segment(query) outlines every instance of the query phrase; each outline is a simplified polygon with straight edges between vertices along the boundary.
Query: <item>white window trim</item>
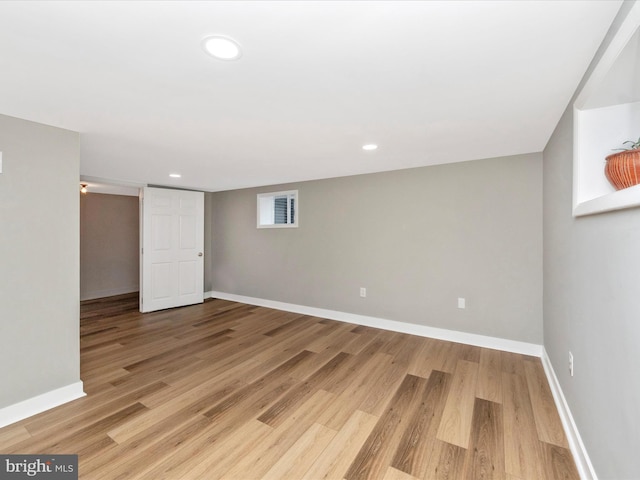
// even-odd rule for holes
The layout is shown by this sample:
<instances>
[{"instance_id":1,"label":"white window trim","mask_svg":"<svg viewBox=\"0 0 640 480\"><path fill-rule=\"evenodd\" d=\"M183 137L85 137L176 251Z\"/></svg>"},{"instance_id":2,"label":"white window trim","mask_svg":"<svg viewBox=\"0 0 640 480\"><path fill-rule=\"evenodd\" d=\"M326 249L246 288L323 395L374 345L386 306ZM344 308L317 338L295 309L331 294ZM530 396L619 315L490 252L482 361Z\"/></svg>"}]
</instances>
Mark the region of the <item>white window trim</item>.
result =
<instances>
[{"instance_id":1,"label":"white window trim","mask_svg":"<svg viewBox=\"0 0 640 480\"><path fill-rule=\"evenodd\" d=\"M298 190L288 190L290 191L269 192L257 194L257 215L256 224L258 229L269 228L297 228L299 223L300 206ZM286 196L292 195L295 200L295 207L294 223L286 224L264 223L266 224L261 223L261 218L265 213L261 211L261 199L266 198L273 198L279 196ZM267 215L274 212L266 212Z\"/></svg>"}]
</instances>

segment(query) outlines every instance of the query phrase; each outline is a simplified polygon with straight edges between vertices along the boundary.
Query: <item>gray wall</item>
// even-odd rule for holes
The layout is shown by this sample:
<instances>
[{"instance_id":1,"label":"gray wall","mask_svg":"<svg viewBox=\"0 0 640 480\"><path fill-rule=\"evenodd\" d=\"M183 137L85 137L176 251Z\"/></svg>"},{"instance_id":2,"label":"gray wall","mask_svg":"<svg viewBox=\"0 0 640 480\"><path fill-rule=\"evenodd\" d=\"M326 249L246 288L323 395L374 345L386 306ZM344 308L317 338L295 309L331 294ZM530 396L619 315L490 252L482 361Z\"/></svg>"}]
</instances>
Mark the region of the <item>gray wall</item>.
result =
<instances>
[{"instance_id":1,"label":"gray wall","mask_svg":"<svg viewBox=\"0 0 640 480\"><path fill-rule=\"evenodd\" d=\"M131 196L88 193L80 196L80 299L85 300L139 291L139 198Z\"/></svg>"},{"instance_id":2,"label":"gray wall","mask_svg":"<svg viewBox=\"0 0 640 480\"><path fill-rule=\"evenodd\" d=\"M3 171L0 175L0 366L0 408L79 381L79 155L79 137L77 133L0 115L0 149L3 153Z\"/></svg>"},{"instance_id":3,"label":"gray wall","mask_svg":"<svg viewBox=\"0 0 640 480\"><path fill-rule=\"evenodd\" d=\"M577 218L572 218L572 200L573 116L571 106L562 118L544 152L544 343L594 467L600 479L640 479L640 376L637 369L640 364L640 209L633 209ZM568 371L568 351L574 354L575 376L570 378ZM614 24L614 32L621 21L622 15ZM624 5L622 14L628 11L629 5Z\"/></svg>"},{"instance_id":4,"label":"gray wall","mask_svg":"<svg viewBox=\"0 0 640 480\"><path fill-rule=\"evenodd\" d=\"M541 153L421 168L218 193L213 194L213 290L418 324L541 344L542 338L542 165ZM299 189L300 226L296 229L256 229L256 193ZM466 297L467 309L457 309L457 297ZM359 287L367 287L367 298L359 298Z\"/></svg>"}]
</instances>

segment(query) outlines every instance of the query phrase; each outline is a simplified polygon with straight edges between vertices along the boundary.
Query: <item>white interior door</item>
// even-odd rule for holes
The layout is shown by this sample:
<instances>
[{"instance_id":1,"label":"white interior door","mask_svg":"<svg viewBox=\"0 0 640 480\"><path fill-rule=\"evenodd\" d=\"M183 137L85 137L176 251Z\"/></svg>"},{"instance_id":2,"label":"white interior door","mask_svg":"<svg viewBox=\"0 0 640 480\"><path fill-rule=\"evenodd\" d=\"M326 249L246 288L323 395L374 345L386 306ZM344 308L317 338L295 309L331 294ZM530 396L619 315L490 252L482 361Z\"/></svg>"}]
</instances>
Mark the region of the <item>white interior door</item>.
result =
<instances>
[{"instance_id":1,"label":"white interior door","mask_svg":"<svg viewBox=\"0 0 640 480\"><path fill-rule=\"evenodd\" d=\"M146 187L142 191L141 207L142 213L141 246L141 287L140 312L147 312L203 302L204 252L204 194L199 192Z\"/></svg>"}]
</instances>

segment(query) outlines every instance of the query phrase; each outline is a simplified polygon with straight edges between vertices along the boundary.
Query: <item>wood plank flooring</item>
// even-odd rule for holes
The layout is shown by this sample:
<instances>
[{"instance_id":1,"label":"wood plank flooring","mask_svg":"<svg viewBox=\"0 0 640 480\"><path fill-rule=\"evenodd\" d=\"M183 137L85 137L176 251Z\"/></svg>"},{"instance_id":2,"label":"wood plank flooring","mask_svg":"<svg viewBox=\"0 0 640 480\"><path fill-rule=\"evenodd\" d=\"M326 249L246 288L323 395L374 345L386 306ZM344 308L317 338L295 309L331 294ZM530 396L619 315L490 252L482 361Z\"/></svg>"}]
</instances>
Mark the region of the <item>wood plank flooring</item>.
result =
<instances>
[{"instance_id":1,"label":"wood plank flooring","mask_svg":"<svg viewBox=\"0 0 640 480\"><path fill-rule=\"evenodd\" d=\"M220 300L208 300L204 304L142 315L137 310L137 296L127 295L82 303L81 310L81 374L87 396L4 428L0 429L0 453L78 453L80 479L121 479L349 479L470 479L547 480L579 478L539 359Z\"/></svg>"}]
</instances>

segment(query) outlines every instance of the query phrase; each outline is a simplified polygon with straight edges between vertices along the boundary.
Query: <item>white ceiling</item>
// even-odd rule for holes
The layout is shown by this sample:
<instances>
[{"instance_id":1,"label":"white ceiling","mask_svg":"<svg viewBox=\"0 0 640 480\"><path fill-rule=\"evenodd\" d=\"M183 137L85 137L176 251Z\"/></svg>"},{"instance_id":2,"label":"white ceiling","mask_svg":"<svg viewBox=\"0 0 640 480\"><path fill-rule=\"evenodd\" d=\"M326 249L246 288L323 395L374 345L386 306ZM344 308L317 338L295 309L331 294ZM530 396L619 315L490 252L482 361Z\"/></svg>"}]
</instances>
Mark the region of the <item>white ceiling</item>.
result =
<instances>
[{"instance_id":1,"label":"white ceiling","mask_svg":"<svg viewBox=\"0 0 640 480\"><path fill-rule=\"evenodd\" d=\"M190 2L0 1L0 113L81 132L81 176L118 183L169 185L212 191L389 170L542 151L618 9L621 1L450 1ZM208 56L200 46L203 38L216 33L234 37L243 46L243 56L236 62L220 61ZM363 143L378 143L377 152L363 152ZM170 172L181 172L182 179L169 179Z\"/></svg>"}]
</instances>

